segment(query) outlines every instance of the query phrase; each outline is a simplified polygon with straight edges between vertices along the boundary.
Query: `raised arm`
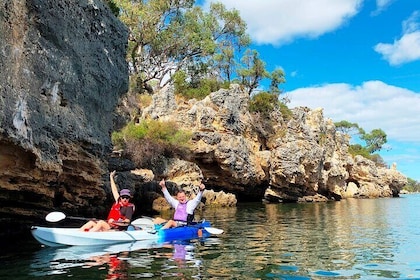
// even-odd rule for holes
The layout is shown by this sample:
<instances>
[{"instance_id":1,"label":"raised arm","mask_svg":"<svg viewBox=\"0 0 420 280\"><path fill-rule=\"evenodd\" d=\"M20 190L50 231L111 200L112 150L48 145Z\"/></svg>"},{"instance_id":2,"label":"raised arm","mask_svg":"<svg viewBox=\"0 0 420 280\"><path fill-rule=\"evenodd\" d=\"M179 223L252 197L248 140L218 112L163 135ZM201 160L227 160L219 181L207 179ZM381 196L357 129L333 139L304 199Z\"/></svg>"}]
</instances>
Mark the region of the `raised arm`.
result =
<instances>
[{"instance_id":1,"label":"raised arm","mask_svg":"<svg viewBox=\"0 0 420 280\"><path fill-rule=\"evenodd\" d=\"M199 187L200 189L199 193L191 200L188 202L187 207L187 213L192 215L195 209L199 204L201 200L205 187L205 186L202 182Z\"/></svg>"},{"instance_id":2,"label":"raised arm","mask_svg":"<svg viewBox=\"0 0 420 280\"><path fill-rule=\"evenodd\" d=\"M112 193L116 202L118 201L119 196L119 192L116 184L114 180L114 177L116 173L116 171L115 170L110 173L110 180Z\"/></svg>"},{"instance_id":3,"label":"raised arm","mask_svg":"<svg viewBox=\"0 0 420 280\"><path fill-rule=\"evenodd\" d=\"M161 186L164 196L167 201L175 210L179 203L179 201L171 196L166 187L166 184L164 179L162 179L159 184Z\"/></svg>"}]
</instances>

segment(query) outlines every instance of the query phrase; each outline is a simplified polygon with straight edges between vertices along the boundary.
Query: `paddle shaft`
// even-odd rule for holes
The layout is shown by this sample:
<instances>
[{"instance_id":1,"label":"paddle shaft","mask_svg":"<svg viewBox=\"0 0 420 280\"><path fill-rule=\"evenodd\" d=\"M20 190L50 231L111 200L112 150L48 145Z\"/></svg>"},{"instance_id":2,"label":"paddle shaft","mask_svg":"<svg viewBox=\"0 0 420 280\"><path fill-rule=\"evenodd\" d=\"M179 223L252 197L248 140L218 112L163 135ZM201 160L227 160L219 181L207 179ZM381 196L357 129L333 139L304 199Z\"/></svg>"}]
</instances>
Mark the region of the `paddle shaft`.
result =
<instances>
[{"instance_id":1,"label":"paddle shaft","mask_svg":"<svg viewBox=\"0 0 420 280\"><path fill-rule=\"evenodd\" d=\"M97 219L93 218L76 217L72 216L68 216L65 218L80 220L93 221L97 221ZM122 222L115 222L117 221L110 223L117 226L123 226L121 227L128 226L132 223Z\"/></svg>"},{"instance_id":2,"label":"paddle shaft","mask_svg":"<svg viewBox=\"0 0 420 280\"><path fill-rule=\"evenodd\" d=\"M82 217L70 216L66 216L67 219L80 220L88 221L92 220L95 221L98 219L94 218L88 218Z\"/></svg>"}]
</instances>

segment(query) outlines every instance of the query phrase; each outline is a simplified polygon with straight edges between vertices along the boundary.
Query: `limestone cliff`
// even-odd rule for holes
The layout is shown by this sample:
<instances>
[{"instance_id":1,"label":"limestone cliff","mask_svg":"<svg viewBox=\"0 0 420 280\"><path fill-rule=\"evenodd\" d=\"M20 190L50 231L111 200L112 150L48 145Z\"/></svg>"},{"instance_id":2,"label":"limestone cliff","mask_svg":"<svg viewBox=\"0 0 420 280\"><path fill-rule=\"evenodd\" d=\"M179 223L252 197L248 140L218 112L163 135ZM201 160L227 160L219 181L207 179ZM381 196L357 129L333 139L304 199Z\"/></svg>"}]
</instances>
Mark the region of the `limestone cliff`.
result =
<instances>
[{"instance_id":1,"label":"limestone cliff","mask_svg":"<svg viewBox=\"0 0 420 280\"><path fill-rule=\"evenodd\" d=\"M48 211L56 207L69 210L73 213L80 209L87 209L106 198L102 185L102 176L105 172L107 154L111 151L110 134L113 126L112 116L119 97L126 92L128 85L128 73L125 57L128 31L111 13L101 0L82 0L78 1L64 0L8 0L0 2L0 208L0 222L2 235L10 229L15 231L21 225L33 224Z\"/></svg>"},{"instance_id":2,"label":"limestone cliff","mask_svg":"<svg viewBox=\"0 0 420 280\"><path fill-rule=\"evenodd\" d=\"M349 137L338 133L331 119L324 119L322 109L294 108L292 117L282 116L281 112L273 112L270 120L265 120L250 114L248 110L249 96L237 85L232 85L229 90L220 90L211 94L201 101L194 100L184 101L175 99L172 89L168 88L157 93L153 98L153 103L143 111L143 118L158 118L162 120L176 120L182 128L193 131L192 151L195 161L208 180L208 184L236 194L245 199L263 199L273 202L305 202L335 200L350 197L384 197L397 196L402 187L406 184L406 177L393 168L378 167L371 161L358 156L354 158L348 153Z\"/></svg>"}]
</instances>

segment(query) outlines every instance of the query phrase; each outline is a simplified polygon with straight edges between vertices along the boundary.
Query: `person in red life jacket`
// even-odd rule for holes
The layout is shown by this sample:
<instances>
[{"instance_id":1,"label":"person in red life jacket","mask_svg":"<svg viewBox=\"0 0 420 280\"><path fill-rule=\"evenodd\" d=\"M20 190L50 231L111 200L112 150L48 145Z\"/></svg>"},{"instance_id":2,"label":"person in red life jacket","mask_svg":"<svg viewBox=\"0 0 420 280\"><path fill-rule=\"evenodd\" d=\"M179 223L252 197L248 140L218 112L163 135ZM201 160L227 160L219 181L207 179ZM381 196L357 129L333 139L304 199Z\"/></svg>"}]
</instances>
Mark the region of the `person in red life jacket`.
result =
<instances>
[{"instance_id":1,"label":"person in red life jacket","mask_svg":"<svg viewBox=\"0 0 420 280\"><path fill-rule=\"evenodd\" d=\"M121 230L125 230L130 222L132 217L135 210L135 206L130 202L131 196L130 190L126 189L122 189L119 193L114 178L116 171L110 172L110 180L112 193L114 197L115 201L111 208L106 221L102 220L92 220L88 222L80 228L83 231L105 231L113 229Z\"/></svg>"},{"instance_id":2,"label":"person in red life jacket","mask_svg":"<svg viewBox=\"0 0 420 280\"><path fill-rule=\"evenodd\" d=\"M182 189L178 191L176 195L176 199L171 196L166 188L166 184L164 179L162 179L159 184L161 187L165 198L168 202L175 210L173 220L167 221L161 218L155 218L154 223L158 224L165 223L165 225L161 228L165 229L173 227L182 226L192 222L194 215L194 210L199 204L201 200L205 187L205 186L202 182L199 187L200 191L193 200L188 200L185 193Z\"/></svg>"}]
</instances>

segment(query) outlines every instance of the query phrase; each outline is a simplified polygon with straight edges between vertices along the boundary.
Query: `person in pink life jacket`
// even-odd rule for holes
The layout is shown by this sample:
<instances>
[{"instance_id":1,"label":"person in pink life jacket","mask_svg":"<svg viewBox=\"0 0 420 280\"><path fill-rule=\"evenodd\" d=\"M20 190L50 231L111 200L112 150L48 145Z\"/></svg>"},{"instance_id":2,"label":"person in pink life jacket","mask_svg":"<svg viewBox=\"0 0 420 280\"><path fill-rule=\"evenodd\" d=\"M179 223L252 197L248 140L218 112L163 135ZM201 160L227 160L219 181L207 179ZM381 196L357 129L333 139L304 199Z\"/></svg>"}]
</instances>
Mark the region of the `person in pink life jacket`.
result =
<instances>
[{"instance_id":1,"label":"person in pink life jacket","mask_svg":"<svg viewBox=\"0 0 420 280\"><path fill-rule=\"evenodd\" d=\"M167 221L161 218L157 218L153 221L157 224L165 223L165 225L161 228L165 229L173 227L182 226L192 222L195 208L198 206L201 200L205 186L202 182L199 187L201 189L194 199L188 200L185 193L181 188L176 195L176 199L170 195L166 187L165 179L162 179L159 184L161 186L164 196L167 201L175 210L173 220Z\"/></svg>"},{"instance_id":2,"label":"person in pink life jacket","mask_svg":"<svg viewBox=\"0 0 420 280\"><path fill-rule=\"evenodd\" d=\"M111 208L106 221L102 220L92 220L83 225L79 230L86 231L105 231L113 229L120 230L125 230L130 222L135 209L135 205L130 202L131 196L130 190L126 189L122 189L119 193L114 179L116 171L112 171L110 174L110 180L112 193L114 197L115 201Z\"/></svg>"}]
</instances>

